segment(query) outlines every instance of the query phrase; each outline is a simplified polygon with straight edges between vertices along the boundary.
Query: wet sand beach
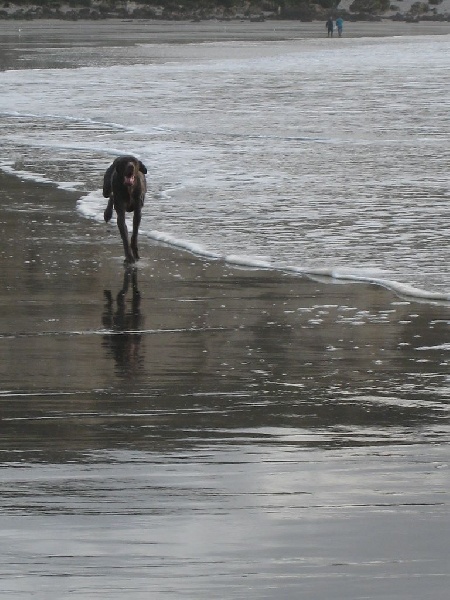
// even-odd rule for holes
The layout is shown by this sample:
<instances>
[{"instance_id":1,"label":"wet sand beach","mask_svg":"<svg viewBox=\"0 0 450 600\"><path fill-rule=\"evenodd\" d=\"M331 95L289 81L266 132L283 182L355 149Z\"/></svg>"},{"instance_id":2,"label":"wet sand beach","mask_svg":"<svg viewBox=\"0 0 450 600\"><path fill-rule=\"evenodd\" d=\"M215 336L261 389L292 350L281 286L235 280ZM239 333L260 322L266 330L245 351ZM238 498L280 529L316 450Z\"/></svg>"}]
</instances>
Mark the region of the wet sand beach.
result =
<instances>
[{"instance_id":1,"label":"wet sand beach","mask_svg":"<svg viewBox=\"0 0 450 600\"><path fill-rule=\"evenodd\" d=\"M2 388L1 485L2 588L6 598L188 598L330 598L424 598L445 599L448 589L448 341L448 308L403 300L376 286L332 284L263 271L240 270L141 240L142 261L131 271L124 268L116 229L81 219L74 210L76 195L44 185L32 185L1 175L4 203L2 220L1 365Z\"/></svg>"},{"instance_id":2,"label":"wet sand beach","mask_svg":"<svg viewBox=\"0 0 450 600\"><path fill-rule=\"evenodd\" d=\"M377 285L304 277L268 270L244 268L194 255L141 237L141 259L135 268L125 268L117 227L85 218L75 208L80 194L0 173L3 203L0 224L1 289L0 336L1 411L0 462L0 587L3 598L26 600L220 599L341 600L447 600L449 585L449 305L398 296ZM117 24L89 23L82 27L82 45L96 26L113 40ZM64 36L78 24L56 24L54 43L75 43ZM2 60L21 68L13 42ZM29 65L39 66L39 52L30 54Z\"/></svg>"}]
</instances>

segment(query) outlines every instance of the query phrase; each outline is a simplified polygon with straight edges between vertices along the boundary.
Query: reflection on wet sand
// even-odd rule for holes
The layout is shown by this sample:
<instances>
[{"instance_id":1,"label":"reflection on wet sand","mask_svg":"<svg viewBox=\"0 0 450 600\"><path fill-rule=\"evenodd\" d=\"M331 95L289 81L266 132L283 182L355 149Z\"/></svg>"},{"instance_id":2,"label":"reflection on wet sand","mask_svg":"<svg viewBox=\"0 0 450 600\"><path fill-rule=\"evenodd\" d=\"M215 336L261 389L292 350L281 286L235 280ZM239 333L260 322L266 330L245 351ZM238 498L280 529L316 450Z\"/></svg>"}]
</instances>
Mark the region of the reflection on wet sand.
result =
<instances>
[{"instance_id":1,"label":"reflection on wet sand","mask_svg":"<svg viewBox=\"0 0 450 600\"><path fill-rule=\"evenodd\" d=\"M125 377L130 378L136 377L143 365L144 357L140 352L141 344L141 336L140 331L143 327L144 320L140 310L140 295L137 278L138 272L136 267L125 267L122 287L116 296L115 307L111 290L105 290L104 294L106 302L102 319L103 327L109 332L104 337L103 344L113 355L118 373ZM130 284L132 289L129 304L127 296Z\"/></svg>"}]
</instances>

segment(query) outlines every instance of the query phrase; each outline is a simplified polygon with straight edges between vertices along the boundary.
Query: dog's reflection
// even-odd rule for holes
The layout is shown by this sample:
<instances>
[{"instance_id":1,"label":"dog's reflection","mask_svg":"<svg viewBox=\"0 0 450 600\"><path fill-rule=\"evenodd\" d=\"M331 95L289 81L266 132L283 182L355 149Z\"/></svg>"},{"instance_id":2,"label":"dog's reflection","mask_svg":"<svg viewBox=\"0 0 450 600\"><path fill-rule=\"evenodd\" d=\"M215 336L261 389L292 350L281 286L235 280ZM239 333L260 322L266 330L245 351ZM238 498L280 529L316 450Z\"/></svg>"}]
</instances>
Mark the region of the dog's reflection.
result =
<instances>
[{"instance_id":1,"label":"dog's reflection","mask_svg":"<svg viewBox=\"0 0 450 600\"><path fill-rule=\"evenodd\" d=\"M103 327L109 331L104 335L103 346L109 349L114 357L119 374L126 377L133 378L142 367L143 361L141 346L141 331L144 320L140 310L141 295L138 288L137 271L136 267L127 267L124 272L122 289L117 293L115 305L111 290L104 290L105 301L106 301L102 318ZM127 297L131 283L131 298Z\"/></svg>"}]
</instances>

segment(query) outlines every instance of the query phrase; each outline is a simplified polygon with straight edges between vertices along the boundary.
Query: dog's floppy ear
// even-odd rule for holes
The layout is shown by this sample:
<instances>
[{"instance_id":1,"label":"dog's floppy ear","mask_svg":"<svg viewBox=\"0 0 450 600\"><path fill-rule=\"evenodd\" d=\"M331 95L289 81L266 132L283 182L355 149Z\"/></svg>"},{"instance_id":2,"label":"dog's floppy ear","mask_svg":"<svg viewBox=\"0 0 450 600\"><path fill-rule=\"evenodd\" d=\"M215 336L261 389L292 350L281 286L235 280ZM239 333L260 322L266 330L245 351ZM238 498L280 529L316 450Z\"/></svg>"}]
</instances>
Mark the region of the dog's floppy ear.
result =
<instances>
[{"instance_id":1,"label":"dog's floppy ear","mask_svg":"<svg viewBox=\"0 0 450 600\"><path fill-rule=\"evenodd\" d=\"M140 161L138 161L139 167L139 171L143 173L144 175L147 174L147 169L145 165Z\"/></svg>"},{"instance_id":2,"label":"dog's floppy ear","mask_svg":"<svg viewBox=\"0 0 450 600\"><path fill-rule=\"evenodd\" d=\"M108 199L111 194L112 190L111 178L115 167L115 160L114 162L106 171L104 176L103 185L103 196Z\"/></svg>"},{"instance_id":3,"label":"dog's floppy ear","mask_svg":"<svg viewBox=\"0 0 450 600\"><path fill-rule=\"evenodd\" d=\"M122 177L124 175L126 166L128 162L127 157L123 156L125 157L119 157L114 161L113 166L114 164L114 169L118 176Z\"/></svg>"}]
</instances>

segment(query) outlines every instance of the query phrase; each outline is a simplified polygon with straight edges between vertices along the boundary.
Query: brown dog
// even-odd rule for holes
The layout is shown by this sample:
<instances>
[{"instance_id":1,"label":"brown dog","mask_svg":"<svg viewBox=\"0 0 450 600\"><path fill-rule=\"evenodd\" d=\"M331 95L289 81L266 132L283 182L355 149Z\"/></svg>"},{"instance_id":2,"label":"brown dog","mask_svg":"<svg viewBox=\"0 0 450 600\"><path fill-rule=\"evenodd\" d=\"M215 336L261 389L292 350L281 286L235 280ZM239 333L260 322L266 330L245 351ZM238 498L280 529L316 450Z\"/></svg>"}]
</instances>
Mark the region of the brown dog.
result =
<instances>
[{"instance_id":1,"label":"brown dog","mask_svg":"<svg viewBox=\"0 0 450 600\"><path fill-rule=\"evenodd\" d=\"M104 214L104 218L107 223L112 217L114 207L117 217L117 223L124 247L126 263L134 263L139 257L137 243L138 231L141 220L141 213L146 191L146 183L145 176L147 169L144 164L133 156L128 155L117 157L105 172L103 184L103 196L109 199ZM133 230L130 243L128 237L128 231L125 218L125 212L133 212Z\"/></svg>"}]
</instances>

